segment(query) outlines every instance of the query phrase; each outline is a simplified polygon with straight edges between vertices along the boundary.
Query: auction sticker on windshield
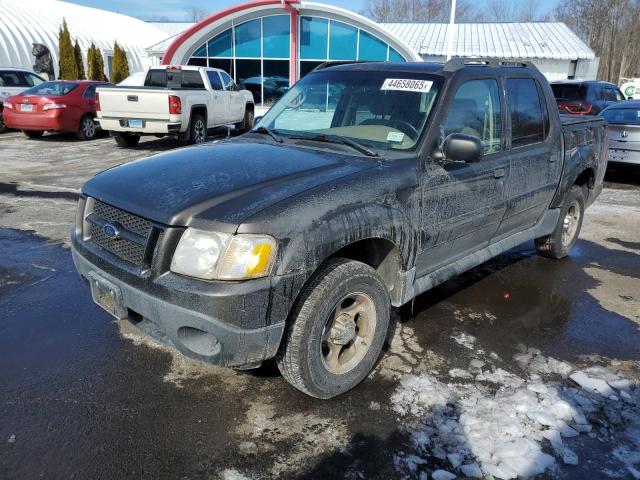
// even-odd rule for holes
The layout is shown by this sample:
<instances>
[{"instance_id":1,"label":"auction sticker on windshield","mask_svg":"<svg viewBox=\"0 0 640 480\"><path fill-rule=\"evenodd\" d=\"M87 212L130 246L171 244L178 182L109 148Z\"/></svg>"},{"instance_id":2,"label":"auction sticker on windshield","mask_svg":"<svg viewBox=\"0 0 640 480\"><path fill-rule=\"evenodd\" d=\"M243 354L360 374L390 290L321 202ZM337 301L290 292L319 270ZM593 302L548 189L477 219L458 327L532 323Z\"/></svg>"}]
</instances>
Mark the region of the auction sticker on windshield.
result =
<instances>
[{"instance_id":1,"label":"auction sticker on windshield","mask_svg":"<svg viewBox=\"0 0 640 480\"><path fill-rule=\"evenodd\" d=\"M431 81L415 79L407 79L387 78L384 82L380 90L408 91L411 92L429 92L434 82Z\"/></svg>"}]
</instances>

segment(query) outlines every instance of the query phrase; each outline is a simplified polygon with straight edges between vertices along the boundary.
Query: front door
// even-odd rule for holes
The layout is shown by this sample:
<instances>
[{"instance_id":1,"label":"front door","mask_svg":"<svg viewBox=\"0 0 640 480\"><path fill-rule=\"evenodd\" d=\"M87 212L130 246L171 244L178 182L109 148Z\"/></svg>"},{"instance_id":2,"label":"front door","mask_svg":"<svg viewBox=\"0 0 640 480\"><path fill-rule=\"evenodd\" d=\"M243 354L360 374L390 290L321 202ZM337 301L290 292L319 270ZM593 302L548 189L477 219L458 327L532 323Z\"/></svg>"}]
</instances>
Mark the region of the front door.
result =
<instances>
[{"instance_id":1,"label":"front door","mask_svg":"<svg viewBox=\"0 0 640 480\"><path fill-rule=\"evenodd\" d=\"M421 276L486 246L494 235L506 209L504 185L509 173L509 161L503 142L504 109L498 82L494 77L466 81L460 85L450 103L440 129L442 139L453 133L462 133L480 138L484 148L483 158L478 163L449 162L445 160L441 162L430 161L423 174L423 244L417 261L416 276Z\"/></svg>"}]
</instances>

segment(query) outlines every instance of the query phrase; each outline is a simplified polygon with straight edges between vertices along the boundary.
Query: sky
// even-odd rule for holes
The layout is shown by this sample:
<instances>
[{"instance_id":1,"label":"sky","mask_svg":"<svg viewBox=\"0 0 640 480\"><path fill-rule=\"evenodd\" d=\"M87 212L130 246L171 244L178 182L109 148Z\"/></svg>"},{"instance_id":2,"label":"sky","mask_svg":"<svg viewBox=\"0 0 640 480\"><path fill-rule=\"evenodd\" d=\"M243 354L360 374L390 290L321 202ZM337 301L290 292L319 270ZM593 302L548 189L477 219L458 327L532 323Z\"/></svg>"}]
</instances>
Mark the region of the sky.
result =
<instances>
[{"instance_id":1,"label":"sky","mask_svg":"<svg viewBox=\"0 0 640 480\"><path fill-rule=\"evenodd\" d=\"M182 21L186 19L185 9L191 6L202 8L208 11L213 12L241 3L245 3L246 0L212 0L208 1L168 0L70 0L72 3L109 10L145 19L153 18L166 17L172 21ZM314 0L323 3L331 4L359 12L365 9L366 0ZM545 13L553 8L558 0L540 0L540 10ZM488 0L475 0L479 7Z\"/></svg>"}]
</instances>

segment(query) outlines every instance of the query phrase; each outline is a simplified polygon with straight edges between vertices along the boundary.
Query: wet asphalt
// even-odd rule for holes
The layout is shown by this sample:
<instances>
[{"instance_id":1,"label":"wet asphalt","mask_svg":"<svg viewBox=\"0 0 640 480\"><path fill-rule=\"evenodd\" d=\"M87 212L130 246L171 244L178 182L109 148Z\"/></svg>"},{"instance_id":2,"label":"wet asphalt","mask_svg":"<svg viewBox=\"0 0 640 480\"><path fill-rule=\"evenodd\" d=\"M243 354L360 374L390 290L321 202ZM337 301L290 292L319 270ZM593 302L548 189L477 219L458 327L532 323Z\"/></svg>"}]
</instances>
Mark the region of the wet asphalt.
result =
<instances>
[{"instance_id":1,"label":"wet asphalt","mask_svg":"<svg viewBox=\"0 0 640 480\"><path fill-rule=\"evenodd\" d=\"M330 401L313 400L288 386L271 362L256 371L242 372L213 368L204 369L136 337L93 303L87 285L75 272L68 248L31 229L0 228L0 479L225 478L395 478L394 453L408 444L402 420L389 407L389 399L397 385L397 377L377 373L353 391ZM410 342L432 360L431 369L442 374L449 368L468 365L465 349L451 339L457 332L471 333L485 350L495 352L508 368L518 370L511 358L520 344L538 348L546 355L570 362L584 361L585 355L640 362L640 323L624 313L626 304L640 299L617 288L611 306L593 293L603 283L588 272L595 266L602 275L613 274L623 282L640 280L640 237L624 238L600 230L580 240L570 258L556 262L538 257L529 242L417 298L415 302L393 313L400 328L410 332ZM552 475L558 478L601 478L592 470L610 461L596 439L580 437L573 446L585 460L577 467L564 467ZM640 191L640 177L635 172L611 170L607 187L622 191ZM400 355L397 372L411 371L411 360ZM23 206L5 201L4 212ZM0 193L12 198L10 185ZM229 477L235 470L247 476ZM35 194L30 202L43 201ZM74 195L65 189L60 195ZM441 461L433 459L433 469Z\"/></svg>"}]
</instances>

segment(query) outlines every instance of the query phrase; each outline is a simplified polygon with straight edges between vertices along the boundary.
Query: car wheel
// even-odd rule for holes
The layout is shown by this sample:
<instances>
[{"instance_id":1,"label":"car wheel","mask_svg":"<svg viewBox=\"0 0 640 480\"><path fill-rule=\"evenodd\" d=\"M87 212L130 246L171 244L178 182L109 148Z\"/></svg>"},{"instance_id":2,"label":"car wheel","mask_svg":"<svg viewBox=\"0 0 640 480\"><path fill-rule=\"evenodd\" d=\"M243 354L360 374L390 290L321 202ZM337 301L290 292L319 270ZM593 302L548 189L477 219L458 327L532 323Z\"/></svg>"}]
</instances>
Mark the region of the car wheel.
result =
<instances>
[{"instance_id":1,"label":"car wheel","mask_svg":"<svg viewBox=\"0 0 640 480\"><path fill-rule=\"evenodd\" d=\"M541 238L535 239L535 247L540 255L548 258L559 259L568 255L578 239L582 224L585 210L585 195L582 187L574 185L571 189L561 210L558 222L554 230L551 234Z\"/></svg>"},{"instance_id":2,"label":"car wheel","mask_svg":"<svg viewBox=\"0 0 640 480\"><path fill-rule=\"evenodd\" d=\"M207 128L206 123L203 117L198 114L194 114L191 120L190 129L189 142L193 144L201 144L207 142Z\"/></svg>"},{"instance_id":3,"label":"car wheel","mask_svg":"<svg viewBox=\"0 0 640 480\"><path fill-rule=\"evenodd\" d=\"M43 137L44 131L24 130L23 129L23 134L27 137L31 139L35 139Z\"/></svg>"},{"instance_id":4,"label":"car wheel","mask_svg":"<svg viewBox=\"0 0 640 480\"><path fill-rule=\"evenodd\" d=\"M91 115L84 115L80 121L80 126L77 135L78 139L83 140L92 140L96 138L97 132L94 120Z\"/></svg>"},{"instance_id":5,"label":"car wheel","mask_svg":"<svg viewBox=\"0 0 640 480\"><path fill-rule=\"evenodd\" d=\"M139 143L140 139L140 135L133 135L129 133L120 133L118 134L114 134L115 141L118 146L123 148L134 147Z\"/></svg>"},{"instance_id":6,"label":"car wheel","mask_svg":"<svg viewBox=\"0 0 640 480\"><path fill-rule=\"evenodd\" d=\"M366 378L379 358L386 340L390 317L390 301L386 287L374 269L362 262L337 258L329 261L319 269L302 291L289 319L289 324L276 359L279 369L286 380L296 388L313 397L325 399L339 395L353 388Z\"/></svg>"},{"instance_id":7,"label":"car wheel","mask_svg":"<svg viewBox=\"0 0 640 480\"><path fill-rule=\"evenodd\" d=\"M253 128L254 120L254 109L248 106L246 107L244 116L243 121L237 126L238 130L242 133L246 133Z\"/></svg>"}]
</instances>

